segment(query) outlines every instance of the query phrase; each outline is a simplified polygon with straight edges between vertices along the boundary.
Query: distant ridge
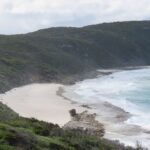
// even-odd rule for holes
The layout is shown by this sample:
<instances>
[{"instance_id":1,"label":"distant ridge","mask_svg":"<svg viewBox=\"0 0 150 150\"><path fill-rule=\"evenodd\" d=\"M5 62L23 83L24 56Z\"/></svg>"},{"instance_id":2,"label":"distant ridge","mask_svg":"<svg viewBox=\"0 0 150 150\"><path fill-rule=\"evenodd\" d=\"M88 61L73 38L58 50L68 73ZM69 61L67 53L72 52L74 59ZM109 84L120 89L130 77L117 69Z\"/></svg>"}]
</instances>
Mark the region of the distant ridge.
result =
<instances>
[{"instance_id":1,"label":"distant ridge","mask_svg":"<svg viewBox=\"0 0 150 150\"><path fill-rule=\"evenodd\" d=\"M99 68L105 68L129 66L146 65L150 65L150 21L132 21L130 22L125 22L105 23L96 25L92 25L80 28L76 28L70 27L67 28L63 27L58 27L54 28L44 29L34 32L26 34L5 36L0 34L0 87L1 91L4 91L15 86L21 85L33 82L61 82L64 78L69 77L73 75L84 73Z\"/></svg>"}]
</instances>

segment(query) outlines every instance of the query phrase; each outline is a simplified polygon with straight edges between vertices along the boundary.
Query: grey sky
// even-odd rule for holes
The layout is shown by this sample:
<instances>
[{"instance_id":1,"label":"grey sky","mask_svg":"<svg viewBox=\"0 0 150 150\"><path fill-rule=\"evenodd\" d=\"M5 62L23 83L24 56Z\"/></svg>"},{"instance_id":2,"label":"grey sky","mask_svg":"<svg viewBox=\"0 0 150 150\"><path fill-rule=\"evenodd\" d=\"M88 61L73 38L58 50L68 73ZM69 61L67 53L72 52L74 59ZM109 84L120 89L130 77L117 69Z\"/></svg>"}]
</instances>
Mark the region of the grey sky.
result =
<instances>
[{"instance_id":1,"label":"grey sky","mask_svg":"<svg viewBox=\"0 0 150 150\"><path fill-rule=\"evenodd\" d=\"M33 31L41 28L45 28L55 26L76 26L78 27L90 24L93 24L105 22L121 21L134 20L148 20L150 17L150 0L1 0L0 9L0 34L9 34L24 33Z\"/></svg>"}]
</instances>

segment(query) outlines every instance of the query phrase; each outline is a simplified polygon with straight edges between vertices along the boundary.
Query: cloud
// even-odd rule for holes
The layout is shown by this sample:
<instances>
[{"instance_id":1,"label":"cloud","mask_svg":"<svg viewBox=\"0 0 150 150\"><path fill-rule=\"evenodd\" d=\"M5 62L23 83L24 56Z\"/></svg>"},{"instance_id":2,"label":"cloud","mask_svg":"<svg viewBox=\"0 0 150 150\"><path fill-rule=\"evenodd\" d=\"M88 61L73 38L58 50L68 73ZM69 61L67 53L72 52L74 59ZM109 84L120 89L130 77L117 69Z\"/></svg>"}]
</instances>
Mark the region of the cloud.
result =
<instances>
[{"instance_id":1,"label":"cloud","mask_svg":"<svg viewBox=\"0 0 150 150\"><path fill-rule=\"evenodd\" d=\"M41 28L45 28L55 26L76 26L78 27L86 25L91 24L106 22L120 21L135 20L144 20L150 18L150 0L54 0L12 0L1 0L0 11L0 34L7 34L24 33L36 30Z\"/></svg>"}]
</instances>

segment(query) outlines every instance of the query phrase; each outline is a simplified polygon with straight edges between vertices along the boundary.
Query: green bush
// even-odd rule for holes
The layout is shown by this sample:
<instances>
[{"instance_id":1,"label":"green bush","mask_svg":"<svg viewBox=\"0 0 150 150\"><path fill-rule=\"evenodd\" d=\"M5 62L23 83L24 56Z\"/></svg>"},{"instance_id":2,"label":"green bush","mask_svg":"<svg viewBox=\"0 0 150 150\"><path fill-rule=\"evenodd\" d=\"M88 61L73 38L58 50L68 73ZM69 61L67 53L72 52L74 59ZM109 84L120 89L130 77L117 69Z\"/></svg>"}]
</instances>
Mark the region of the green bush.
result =
<instances>
[{"instance_id":1,"label":"green bush","mask_svg":"<svg viewBox=\"0 0 150 150\"><path fill-rule=\"evenodd\" d=\"M8 145L1 144L0 146L0 150L17 150L13 147Z\"/></svg>"}]
</instances>

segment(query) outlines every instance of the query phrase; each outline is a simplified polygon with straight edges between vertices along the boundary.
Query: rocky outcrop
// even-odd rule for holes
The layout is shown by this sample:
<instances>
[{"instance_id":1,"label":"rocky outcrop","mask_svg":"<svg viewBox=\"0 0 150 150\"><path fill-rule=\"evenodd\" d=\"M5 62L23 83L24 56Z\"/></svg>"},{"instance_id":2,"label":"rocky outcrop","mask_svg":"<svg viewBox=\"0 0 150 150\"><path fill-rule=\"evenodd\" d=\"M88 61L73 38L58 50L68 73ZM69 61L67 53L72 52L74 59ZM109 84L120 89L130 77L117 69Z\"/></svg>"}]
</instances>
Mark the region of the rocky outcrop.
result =
<instances>
[{"instance_id":1,"label":"rocky outcrop","mask_svg":"<svg viewBox=\"0 0 150 150\"><path fill-rule=\"evenodd\" d=\"M70 110L71 120L70 122L69 120L69 122L65 124L63 128L66 129L70 129L74 130L75 129L83 131L90 135L93 135L98 137L102 137L104 134L104 126L95 119L96 118L96 114L89 114L88 111L85 111L81 113L76 113L76 110L74 109L72 110Z\"/></svg>"}]
</instances>

